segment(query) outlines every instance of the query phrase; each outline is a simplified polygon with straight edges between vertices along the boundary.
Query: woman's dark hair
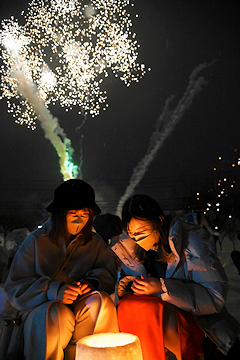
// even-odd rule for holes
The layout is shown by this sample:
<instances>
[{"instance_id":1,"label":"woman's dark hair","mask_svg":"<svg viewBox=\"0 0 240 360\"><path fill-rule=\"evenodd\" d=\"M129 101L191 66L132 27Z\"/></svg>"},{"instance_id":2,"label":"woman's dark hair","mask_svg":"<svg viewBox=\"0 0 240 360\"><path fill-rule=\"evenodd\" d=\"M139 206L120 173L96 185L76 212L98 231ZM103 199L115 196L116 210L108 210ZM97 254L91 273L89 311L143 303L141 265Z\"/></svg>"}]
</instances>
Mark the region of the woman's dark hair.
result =
<instances>
[{"instance_id":1,"label":"woman's dark hair","mask_svg":"<svg viewBox=\"0 0 240 360\"><path fill-rule=\"evenodd\" d=\"M167 222L162 210L157 202L149 196L140 194L133 196L126 201L123 207L122 212L122 222L124 231L128 233L128 225L132 218L143 220L149 220L153 223L154 228L159 234L159 244L158 249L159 259L164 262L171 261L172 255L168 240L168 232L169 230ZM146 251L136 244L136 248L135 250L136 256L140 261L144 261L146 257Z\"/></svg>"},{"instance_id":2,"label":"woman's dark hair","mask_svg":"<svg viewBox=\"0 0 240 360\"><path fill-rule=\"evenodd\" d=\"M57 210L52 213L52 218L51 216L52 224L52 228L50 232L50 236L53 242L58 245L58 241L60 237L64 240L66 240L69 236L67 229L66 217L68 210L60 208L57 209ZM84 227L81 231L81 234L85 236L83 242L84 244L91 240L92 236L92 232L93 220L95 214L93 210L89 208L89 217L88 221Z\"/></svg>"}]
</instances>

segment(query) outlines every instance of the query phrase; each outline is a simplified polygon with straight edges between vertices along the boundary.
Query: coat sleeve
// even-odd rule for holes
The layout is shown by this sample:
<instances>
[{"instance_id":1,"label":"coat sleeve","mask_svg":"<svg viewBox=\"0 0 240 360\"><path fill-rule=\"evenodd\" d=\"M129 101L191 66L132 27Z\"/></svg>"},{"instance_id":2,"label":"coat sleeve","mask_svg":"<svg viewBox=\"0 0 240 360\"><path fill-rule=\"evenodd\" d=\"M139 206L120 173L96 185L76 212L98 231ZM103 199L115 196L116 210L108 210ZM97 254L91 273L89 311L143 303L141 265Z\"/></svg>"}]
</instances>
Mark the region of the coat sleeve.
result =
<instances>
[{"instance_id":1,"label":"coat sleeve","mask_svg":"<svg viewBox=\"0 0 240 360\"><path fill-rule=\"evenodd\" d=\"M163 292L161 295L162 300L166 301L184 310L189 311L196 315L203 315L217 313L222 309L226 300L228 291L227 277L221 263L213 249L211 241L208 232L198 225L190 224L179 221L175 221L170 229L169 242L172 251L175 255L175 262L168 264L166 279L161 279Z\"/></svg>"},{"instance_id":2,"label":"coat sleeve","mask_svg":"<svg viewBox=\"0 0 240 360\"><path fill-rule=\"evenodd\" d=\"M94 284L96 290L104 291L110 294L114 293L115 289L115 285L117 280L117 271L114 258L114 255L111 249L107 247L103 240L98 238L98 236L92 235L94 240L92 244L93 248L91 250L96 252L96 258L94 264L91 270L87 271L84 277L84 279L88 280Z\"/></svg>"},{"instance_id":3,"label":"coat sleeve","mask_svg":"<svg viewBox=\"0 0 240 360\"><path fill-rule=\"evenodd\" d=\"M209 314L218 313L224 305L227 295L228 289L227 285L223 283L209 282L205 284L203 283L201 284L193 282L186 282L186 283L181 280L175 279L161 279L163 292L161 295L162 300L172 304L181 309L187 311L189 311L196 315L205 315Z\"/></svg>"},{"instance_id":4,"label":"coat sleeve","mask_svg":"<svg viewBox=\"0 0 240 360\"><path fill-rule=\"evenodd\" d=\"M38 276L35 269L35 238L31 233L24 241L22 245L16 254L13 260L8 277L5 283L5 291L12 306L21 311L29 309L49 300L56 300L57 293L61 282L47 276Z\"/></svg>"}]
</instances>

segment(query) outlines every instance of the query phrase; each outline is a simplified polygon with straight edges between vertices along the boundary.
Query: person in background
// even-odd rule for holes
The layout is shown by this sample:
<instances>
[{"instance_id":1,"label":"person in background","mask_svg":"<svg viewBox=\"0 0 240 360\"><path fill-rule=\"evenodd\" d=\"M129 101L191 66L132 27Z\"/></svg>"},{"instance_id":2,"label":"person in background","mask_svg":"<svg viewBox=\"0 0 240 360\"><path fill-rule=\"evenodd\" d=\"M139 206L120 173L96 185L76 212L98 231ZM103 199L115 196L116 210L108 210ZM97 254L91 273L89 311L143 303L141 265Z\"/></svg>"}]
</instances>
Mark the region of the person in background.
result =
<instances>
[{"instance_id":1,"label":"person in background","mask_svg":"<svg viewBox=\"0 0 240 360\"><path fill-rule=\"evenodd\" d=\"M238 359L239 350L239 344L237 337L240 330L240 326L224 308L228 290L227 277L220 262L215 254L207 247L209 234L200 227L195 231L196 226L187 223L180 219L173 219L170 226L159 205L155 200L148 196L140 194L129 198L123 206L122 215L123 230L129 235L111 248L122 261L122 277L118 286L118 295L120 299L117 307L119 327L121 331L132 333L138 336L141 342L144 360L152 360L165 359L166 348L175 355L177 359L189 360L204 359L203 341L204 333L214 341L224 354L229 353L229 359ZM232 346L235 341L238 349L232 350Z\"/></svg>"},{"instance_id":2,"label":"person in background","mask_svg":"<svg viewBox=\"0 0 240 360\"><path fill-rule=\"evenodd\" d=\"M202 214L201 210L197 207L193 209L191 213L187 214L187 220L185 221L197 224L204 227L208 230L211 235L220 237L220 233L219 232L212 229L210 225L206 219L206 217Z\"/></svg>"},{"instance_id":3,"label":"person in background","mask_svg":"<svg viewBox=\"0 0 240 360\"><path fill-rule=\"evenodd\" d=\"M202 212L199 207L194 207L192 210L192 212L187 214L187 218L186 221L201 226L207 230L210 233L211 245L212 246L214 247L214 251L216 251L216 243L219 238L220 243L221 241L222 243L221 234L221 233L215 230L213 230L206 218L205 215L202 214Z\"/></svg>"},{"instance_id":4,"label":"person in background","mask_svg":"<svg viewBox=\"0 0 240 360\"><path fill-rule=\"evenodd\" d=\"M42 228L35 231L26 238L14 258L5 286L5 291L12 306L21 311L24 324L24 355L27 360L46 360L75 359L76 344L83 336L103 332L118 332L116 309L109 295L114 292L117 275L113 256L111 251L104 242L97 234L92 232L93 217L101 211L95 201L95 194L93 188L83 180L71 179L61 184L54 192L54 199L47 209L51 214L51 219Z\"/></svg>"},{"instance_id":5,"label":"person in background","mask_svg":"<svg viewBox=\"0 0 240 360\"><path fill-rule=\"evenodd\" d=\"M93 222L93 226L97 233L101 236L108 246L112 246L117 242L119 241L119 237L122 233L122 223L120 217L116 215L109 213L104 213L106 214L101 214L95 217Z\"/></svg>"}]
</instances>

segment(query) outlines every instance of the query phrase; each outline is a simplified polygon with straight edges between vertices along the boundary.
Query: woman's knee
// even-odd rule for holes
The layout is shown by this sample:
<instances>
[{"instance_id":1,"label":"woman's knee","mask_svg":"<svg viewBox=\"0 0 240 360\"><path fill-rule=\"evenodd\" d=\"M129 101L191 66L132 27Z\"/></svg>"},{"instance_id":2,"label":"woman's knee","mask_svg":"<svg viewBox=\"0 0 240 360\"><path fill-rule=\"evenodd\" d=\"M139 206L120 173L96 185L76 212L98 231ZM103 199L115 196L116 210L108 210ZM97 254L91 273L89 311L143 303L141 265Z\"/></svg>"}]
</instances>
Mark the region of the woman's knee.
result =
<instances>
[{"instance_id":1,"label":"woman's knee","mask_svg":"<svg viewBox=\"0 0 240 360\"><path fill-rule=\"evenodd\" d=\"M69 307L62 303L58 302L54 302L49 306L48 315L48 320L58 324L59 326L62 322L63 324L65 323L66 325L66 322L72 323L74 326L75 320L75 318L73 313L69 308Z\"/></svg>"},{"instance_id":2,"label":"woman's knee","mask_svg":"<svg viewBox=\"0 0 240 360\"><path fill-rule=\"evenodd\" d=\"M90 294L82 299L80 298L71 308L76 317L77 316L82 313L86 311L86 309L96 313L96 314L103 308L107 307L108 309L115 308L115 306L112 300L108 294L104 292L95 292L91 294Z\"/></svg>"},{"instance_id":3,"label":"woman's knee","mask_svg":"<svg viewBox=\"0 0 240 360\"><path fill-rule=\"evenodd\" d=\"M174 306L170 304L165 304L163 311L163 325L164 333L168 332L169 333L178 333L178 327L176 310L175 306Z\"/></svg>"},{"instance_id":4,"label":"woman's knee","mask_svg":"<svg viewBox=\"0 0 240 360\"><path fill-rule=\"evenodd\" d=\"M95 294L91 294L86 300L86 305L89 307L93 308L100 309L102 301L102 299L100 293L93 293Z\"/></svg>"},{"instance_id":5,"label":"woman's knee","mask_svg":"<svg viewBox=\"0 0 240 360\"><path fill-rule=\"evenodd\" d=\"M101 297L99 293L92 293L94 294L90 294L81 298L81 297L76 301L72 304L71 309L75 317L75 319L77 319L88 312L90 312L89 311L98 313L99 310L101 306Z\"/></svg>"},{"instance_id":6,"label":"woman's knee","mask_svg":"<svg viewBox=\"0 0 240 360\"><path fill-rule=\"evenodd\" d=\"M101 302L102 306L105 306L110 309L113 308L111 309L116 309L116 307L113 301L110 296L110 295L103 291L100 292Z\"/></svg>"},{"instance_id":7,"label":"woman's knee","mask_svg":"<svg viewBox=\"0 0 240 360\"><path fill-rule=\"evenodd\" d=\"M53 346L56 341L57 341L62 349L66 347L70 340L74 331L75 327L75 317L72 311L67 306L62 303L57 302L50 305L48 313L48 318L47 322L46 335L49 348L50 344L51 342Z\"/></svg>"},{"instance_id":8,"label":"woman's knee","mask_svg":"<svg viewBox=\"0 0 240 360\"><path fill-rule=\"evenodd\" d=\"M174 306L170 304L165 304L163 312L163 330L164 344L167 349L174 353L177 359L181 359L181 352L179 335L178 330L178 323L176 310L175 306Z\"/></svg>"}]
</instances>

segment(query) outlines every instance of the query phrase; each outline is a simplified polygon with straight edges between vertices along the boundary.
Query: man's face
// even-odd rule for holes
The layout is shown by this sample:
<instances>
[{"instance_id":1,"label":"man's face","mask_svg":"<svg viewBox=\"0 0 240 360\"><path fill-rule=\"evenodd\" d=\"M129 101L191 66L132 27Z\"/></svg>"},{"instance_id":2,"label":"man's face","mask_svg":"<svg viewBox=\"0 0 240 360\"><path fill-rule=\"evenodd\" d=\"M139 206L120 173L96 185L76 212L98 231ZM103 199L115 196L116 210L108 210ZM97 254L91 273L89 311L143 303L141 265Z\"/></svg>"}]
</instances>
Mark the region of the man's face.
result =
<instances>
[{"instance_id":1,"label":"man's face","mask_svg":"<svg viewBox=\"0 0 240 360\"><path fill-rule=\"evenodd\" d=\"M74 235L78 234L84 227L87 223L89 219L89 209L87 208L83 208L85 209L77 210L69 210L67 213L66 218L67 230L69 234Z\"/></svg>"}]
</instances>

